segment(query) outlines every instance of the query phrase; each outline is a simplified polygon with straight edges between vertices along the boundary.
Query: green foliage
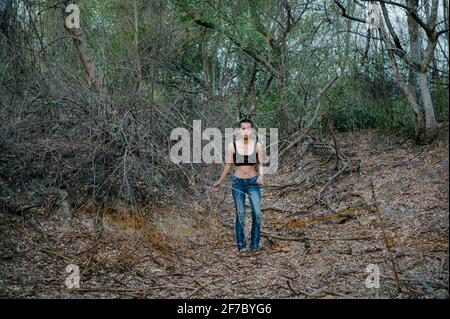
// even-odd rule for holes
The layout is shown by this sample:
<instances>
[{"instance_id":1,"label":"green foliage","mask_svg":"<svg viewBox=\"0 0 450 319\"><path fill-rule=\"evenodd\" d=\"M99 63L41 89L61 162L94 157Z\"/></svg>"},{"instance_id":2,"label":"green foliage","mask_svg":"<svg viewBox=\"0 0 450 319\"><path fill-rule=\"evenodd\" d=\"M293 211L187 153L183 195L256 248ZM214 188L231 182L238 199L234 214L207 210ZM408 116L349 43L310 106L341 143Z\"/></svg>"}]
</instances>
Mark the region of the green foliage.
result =
<instances>
[{"instance_id":1,"label":"green foliage","mask_svg":"<svg viewBox=\"0 0 450 319\"><path fill-rule=\"evenodd\" d=\"M434 103L435 101L435 106L437 117L439 121L448 121L449 115L449 96L448 85L446 89L444 82L441 80L443 79L438 79L438 80L433 91L432 92L432 96Z\"/></svg>"},{"instance_id":2,"label":"green foliage","mask_svg":"<svg viewBox=\"0 0 450 319\"><path fill-rule=\"evenodd\" d=\"M344 104L337 104L335 108L331 109L330 114L334 121L334 126L336 130L341 131L353 131L366 128L374 128L376 124L376 116L374 112L366 108L363 105L348 103Z\"/></svg>"},{"instance_id":3,"label":"green foliage","mask_svg":"<svg viewBox=\"0 0 450 319\"><path fill-rule=\"evenodd\" d=\"M339 131L351 131L365 129L379 129L385 131L397 132L401 134L411 134L413 131L412 112L411 108L406 100L395 84L394 80L378 72L369 65L370 71L366 70L360 71L355 69L348 77L341 78L329 94L322 120L322 127L327 122L331 120L335 129Z\"/></svg>"},{"instance_id":4,"label":"green foliage","mask_svg":"<svg viewBox=\"0 0 450 319\"><path fill-rule=\"evenodd\" d=\"M109 130L110 136L115 140L117 139L119 135L118 132L118 125L115 123L110 123Z\"/></svg>"}]
</instances>

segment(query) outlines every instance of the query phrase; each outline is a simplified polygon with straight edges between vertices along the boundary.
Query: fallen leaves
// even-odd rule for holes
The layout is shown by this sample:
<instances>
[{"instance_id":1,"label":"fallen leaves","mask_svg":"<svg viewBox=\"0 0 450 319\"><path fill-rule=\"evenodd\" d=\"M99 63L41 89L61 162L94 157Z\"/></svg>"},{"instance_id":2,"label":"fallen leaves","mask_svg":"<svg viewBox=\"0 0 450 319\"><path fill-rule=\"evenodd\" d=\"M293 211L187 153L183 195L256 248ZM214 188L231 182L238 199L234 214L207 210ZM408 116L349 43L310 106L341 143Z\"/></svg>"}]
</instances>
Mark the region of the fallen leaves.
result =
<instances>
[{"instance_id":1,"label":"fallen leaves","mask_svg":"<svg viewBox=\"0 0 450 319\"><path fill-rule=\"evenodd\" d=\"M289 247L274 247L276 248L272 248L272 252L281 252L286 253L291 251L291 248Z\"/></svg>"}]
</instances>

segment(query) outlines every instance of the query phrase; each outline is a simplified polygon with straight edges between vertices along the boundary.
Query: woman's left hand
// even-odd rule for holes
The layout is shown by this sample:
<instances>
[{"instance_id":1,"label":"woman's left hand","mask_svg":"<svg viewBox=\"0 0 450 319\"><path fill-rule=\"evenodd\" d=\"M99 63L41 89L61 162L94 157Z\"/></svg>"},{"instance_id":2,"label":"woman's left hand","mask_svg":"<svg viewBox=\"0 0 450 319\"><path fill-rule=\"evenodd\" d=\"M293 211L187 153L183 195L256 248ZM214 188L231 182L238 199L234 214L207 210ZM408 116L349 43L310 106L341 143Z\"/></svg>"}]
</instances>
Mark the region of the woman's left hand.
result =
<instances>
[{"instance_id":1,"label":"woman's left hand","mask_svg":"<svg viewBox=\"0 0 450 319\"><path fill-rule=\"evenodd\" d=\"M259 185L263 185L264 183L264 176L262 175L260 175L257 180L256 183Z\"/></svg>"}]
</instances>

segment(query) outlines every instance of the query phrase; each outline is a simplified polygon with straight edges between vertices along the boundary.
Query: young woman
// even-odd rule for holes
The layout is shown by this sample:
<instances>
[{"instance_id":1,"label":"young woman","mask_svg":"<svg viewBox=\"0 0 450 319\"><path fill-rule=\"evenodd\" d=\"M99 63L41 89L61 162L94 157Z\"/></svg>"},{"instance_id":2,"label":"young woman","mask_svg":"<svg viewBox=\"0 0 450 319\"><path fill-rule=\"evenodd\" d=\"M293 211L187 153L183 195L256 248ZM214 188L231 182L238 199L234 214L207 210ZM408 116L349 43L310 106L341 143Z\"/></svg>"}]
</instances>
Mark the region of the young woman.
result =
<instances>
[{"instance_id":1,"label":"young woman","mask_svg":"<svg viewBox=\"0 0 450 319\"><path fill-rule=\"evenodd\" d=\"M252 213L252 222L250 247L253 253L259 253L260 232L261 222L261 200L260 185L264 184L263 165L263 151L261 143L258 142L253 123L250 119L244 119L239 122L239 133L236 141L228 145L226 152L226 162L222 173L220 177L213 185L214 192L218 190L220 185L226 177L233 163L236 169L231 177L232 194L236 209L236 220L235 225L237 248L240 253L248 251L245 236L245 194L248 194Z\"/></svg>"}]
</instances>

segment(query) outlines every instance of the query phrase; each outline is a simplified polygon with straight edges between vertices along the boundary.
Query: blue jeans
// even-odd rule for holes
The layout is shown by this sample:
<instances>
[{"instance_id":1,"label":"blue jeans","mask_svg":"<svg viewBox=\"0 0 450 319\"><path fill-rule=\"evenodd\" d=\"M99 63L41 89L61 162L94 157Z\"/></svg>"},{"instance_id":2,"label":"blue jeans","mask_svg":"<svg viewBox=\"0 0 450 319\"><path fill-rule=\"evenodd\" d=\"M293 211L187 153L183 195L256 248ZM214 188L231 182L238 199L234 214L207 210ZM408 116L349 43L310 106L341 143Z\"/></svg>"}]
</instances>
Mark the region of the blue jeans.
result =
<instances>
[{"instance_id":1,"label":"blue jeans","mask_svg":"<svg viewBox=\"0 0 450 319\"><path fill-rule=\"evenodd\" d=\"M255 250L259 249L261 220L261 198L260 187L256 182L258 178L258 175L250 178L239 178L233 175L231 176L232 194L235 204L236 210L236 221L235 225L237 246L239 250L246 248L247 246L245 235L245 194L248 194L252 213L251 244L251 249Z\"/></svg>"}]
</instances>

